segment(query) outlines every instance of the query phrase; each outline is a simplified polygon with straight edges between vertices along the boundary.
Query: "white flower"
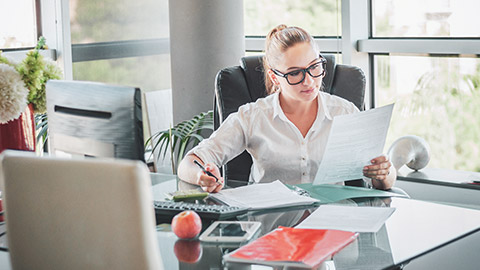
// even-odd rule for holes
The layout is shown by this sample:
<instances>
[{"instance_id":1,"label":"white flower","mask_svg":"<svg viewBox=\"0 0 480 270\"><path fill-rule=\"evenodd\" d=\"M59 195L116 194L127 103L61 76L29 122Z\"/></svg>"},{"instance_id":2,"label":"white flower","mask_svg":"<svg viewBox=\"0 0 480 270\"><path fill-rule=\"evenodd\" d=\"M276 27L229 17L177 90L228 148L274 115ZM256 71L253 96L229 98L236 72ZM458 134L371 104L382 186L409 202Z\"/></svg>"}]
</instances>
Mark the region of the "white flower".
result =
<instances>
[{"instance_id":1,"label":"white flower","mask_svg":"<svg viewBox=\"0 0 480 270\"><path fill-rule=\"evenodd\" d=\"M27 105L27 97L29 90L25 86L24 82L18 72L12 67L6 64L0 63L0 124L6 123L19 117L20 115L25 109Z\"/></svg>"}]
</instances>

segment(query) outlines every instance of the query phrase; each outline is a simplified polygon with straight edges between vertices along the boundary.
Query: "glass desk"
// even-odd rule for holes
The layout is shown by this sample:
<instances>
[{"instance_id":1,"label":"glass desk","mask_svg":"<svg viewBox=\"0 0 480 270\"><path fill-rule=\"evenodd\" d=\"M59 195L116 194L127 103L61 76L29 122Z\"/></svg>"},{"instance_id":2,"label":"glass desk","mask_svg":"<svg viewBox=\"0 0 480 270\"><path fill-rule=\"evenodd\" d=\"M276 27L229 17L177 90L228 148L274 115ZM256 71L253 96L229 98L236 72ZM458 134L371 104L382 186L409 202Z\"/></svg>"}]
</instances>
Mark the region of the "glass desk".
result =
<instances>
[{"instance_id":1,"label":"glass desk","mask_svg":"<svg viewBox=\"0 0 480 270\"><path fill-rule=\"evenodd\" d=\"M395 211L378 232L374 233L360 233L357 239L319 267L322 269L402 269L427 269L448 269L452 269L450 265L454 265L456 269L474 269L480 265L480 257L476 254L480 247L480 211L402 198L387 198L381 199L354 199L341 201L336 203L357 206L367 206L396 207ZM273 269L265 266L224 263L223 255L233 250L239 246L207 244L196 240L190 241L180 240L171 232L169 224L159 224L157 228L157 236L164 268L169 270L186 269ZM279 226L293 226L305 218L305 208L287 209L248 213L238 218L242 220L257 220L262 221L260 236ZM156 200L161 200L165 197L164 193L180 189L189 189L191 185L176 179L173 175L152 174L152 191ZM9 261L8 252L0 252L0 269L11 269ZM444 265L441 260L447 261ZM437 263L434 267L431 262Z\"/></svg>"},{"instance_id":2,"label":"glass desk","mask_svg":"<svg viewBox=\"0 0 480 270\"><path fill-rule=\"evenodd\" d=\"M468 238L470 244L466 248L471 248L473 237L479 241L473 241L474 249L480 248L480 211L469 209L403 198L373 198L371 199L353 199L337 202L337 204L346 204L354 206L366 206L395 207L395 211L378 232L374 233L360 233L356 240L323 264L319 269L402 269L422 269L416 267L415 261L433 256L437 250L444 250L450 246L456 245L454 249L463 248L460 244ZM179 240L167 226L159 226L158 237L165 269L273 269L269 267L241 264L225 263L222 259L223 255L234 250L236 246L208 244L195 240L191 241ZM261 232L259 236L269 232L279 226L294 226L305 218L305 209L288 209L254 212L238 217L241 220L257 220L262 222ZM180 190L195 187L182 181L178 181L177 186ZM480 258L472 255L470 265L480 265ZM444 258L449 261L457 260L453 254L451 258ZM471 269L459 267L456 269Z\"/></svg>"}]
</instances>

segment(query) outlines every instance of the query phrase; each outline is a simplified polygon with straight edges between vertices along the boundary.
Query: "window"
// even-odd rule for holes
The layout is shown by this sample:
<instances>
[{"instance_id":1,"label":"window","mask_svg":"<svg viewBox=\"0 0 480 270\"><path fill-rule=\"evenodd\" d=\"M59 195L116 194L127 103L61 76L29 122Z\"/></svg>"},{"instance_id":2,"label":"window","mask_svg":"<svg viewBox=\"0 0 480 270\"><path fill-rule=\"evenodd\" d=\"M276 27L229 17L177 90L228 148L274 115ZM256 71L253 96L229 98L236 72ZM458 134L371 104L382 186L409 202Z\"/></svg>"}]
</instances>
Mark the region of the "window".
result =
<instances>
[{"instance_id":1,"label":"window","mask_svg":"<svg viewBox=\"0 0 480 270\"><path fill-rule=\"evenodd\" d=\"M169 26L168 21L168 0L146 0L133 1L125 0L116 1L76 0L70 0L70 20L73 66L73 78L79 80L97 81L116 84L136 86L146 91L170 88L170 60L168 49Z\"/></svg>"},{"instance_id":2,"label":"window","mask_svg":"<svg viewBox=\"0 0 480 270\"><path fill-rule=\"evenodd\" d=\"M373 23L374 21L373 34L374 37L480 37L480 18L477 11L480 10L480 1L476 0L425 0L421 1L415 0L373 0Z\"/></svg>"},{"instance_id":3,"label":"window","mask_svg":"<svg viewBox=\"0 0 480 270\"><path fill-rule=\"evenodd\" d=\"M79 44L131 40L141 40L157 38L168 38L169 25L168 22L168 1L164 0L140 0L136 1L124 0L104 0L100 1L94 0L70 0L70 10L71 36L72 44Z\"/></svg>"},{"instance_id":4,"label":"window","mask_svg":"<svg viewBox=\"0 0 480 270\"><path fill-rule=\"evenodd\" d=\"M35 0L16 0L14 1L2 1L0 12L0 48L4 49L13 48L24 48L33 47L36 45L37 37L36 17L35 8Z\"/></svg>"},{"instance_id":5,"label":"window","mask_svg":"<svg viewBox=\"0 0 480 270\"><path fill-rule=\"evenodd\" d=\"M477 26L480 22L476 12L480 7L480 2L472 0L458 0L426 1L398 0L384 1L372 0L372 36L367 52L373 55L374 85L375 106L380 106L394 102L396 103L386 144L386 148L396 139L405 135L416 135L425 139L431 147L431 159L427 167L472 171L480 171L480 166L477 161L480 154L480 126L477 121L480 117L480 60L474 44L480 36L480 30Z\"/></svg>"},{"instance_id":6,"label":"window","mask_svg":"<svg viewBox=\"0 0 480 270\"><path fill-rule=\"evenodd\" d=\"M477 160L480 155L480 126L478 122L480 116L480 59L467 57L439 57L417 56L402 56L392 54L388 56L379 55L375 56L374 64L376 68L375 79L377 105L381 106L395 102L395 107L386 145L389 146L395 139L408 134L412 134L422 137L429 143L431 150L431 159L428 166L435 168L444 168L471 171L480 171L480 165Z\"/></svg>"},{"instance_id":7,"label":"window","mask_svg":"<svg viewBox=\"0 0 480 270\"><path fill-rule=\"evenodd\" d=\"M245 36L264 36L274 27L280 24L285 24L289 26L298 26L305 29L315 36L337 36L341 35L340 14L340 0L244 0L245 18Z\"/></svg>"},{"instance_id":8,"label":"window","mask_svg":"<svg viewBox=\"0 0 480 270\"><path fill-rule=\"evenodd\" d=\"M322 53L337 54L336 61L341 64L341 43L339 39L341 35L341 0L288 0L273 1L271 0L244 0L244 30L246 37L246 55L255 55L260 53L264 50L265 38L266 34L274 27L280 24L285 24L288 26L297 26L303 28L313 35Z\"/></svg>"},{"instance_id":9,"label":"window","mask_svg":"<svg viewBox=\"0 0 480 270\"><path fill-rule=\"evenodd\" d=\"M171 87L170 68L170 57L168 54L158 55L103 60L80 62L73 63L73 75L76 80L82 80L95 81L114 84L127 85L138 87L142 90L146 90L167 89Z\"/></svg>"}]
</instances>

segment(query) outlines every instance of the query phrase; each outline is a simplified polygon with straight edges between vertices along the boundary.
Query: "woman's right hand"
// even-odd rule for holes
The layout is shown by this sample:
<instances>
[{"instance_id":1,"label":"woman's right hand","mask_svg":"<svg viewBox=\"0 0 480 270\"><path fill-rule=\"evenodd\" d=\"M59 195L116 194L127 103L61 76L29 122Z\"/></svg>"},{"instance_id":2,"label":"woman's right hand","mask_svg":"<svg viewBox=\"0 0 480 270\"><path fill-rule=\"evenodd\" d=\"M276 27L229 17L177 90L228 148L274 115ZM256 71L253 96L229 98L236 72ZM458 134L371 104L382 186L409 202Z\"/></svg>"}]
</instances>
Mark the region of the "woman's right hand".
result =
<instances>
[{"instance_id":1,"label":"woman's right hand","mask_svg":"<svg viewBox=\"0 0 480 270\"><path fill-rule=\"evenodd\" d=\"M197 185L199 185L203 190L207 192L214 193L218 192L222 189L224 185L224 181L223 177L220 176L220 172L218 168L215 164L211 163L206 163L204 166L206 170L214 175L218 178L218 183L217 183L215 178L207 174L200 170L197 174Z\"/></svg>"}]
</instances>

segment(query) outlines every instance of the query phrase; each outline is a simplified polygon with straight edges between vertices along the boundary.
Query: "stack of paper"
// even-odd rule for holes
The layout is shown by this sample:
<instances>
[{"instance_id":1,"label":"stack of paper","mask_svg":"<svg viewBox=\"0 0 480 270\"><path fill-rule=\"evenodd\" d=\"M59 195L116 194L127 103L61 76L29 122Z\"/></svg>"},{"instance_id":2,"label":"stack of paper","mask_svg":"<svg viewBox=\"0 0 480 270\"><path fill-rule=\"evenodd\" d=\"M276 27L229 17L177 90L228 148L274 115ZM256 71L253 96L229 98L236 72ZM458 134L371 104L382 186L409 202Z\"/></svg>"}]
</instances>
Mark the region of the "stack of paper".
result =
<instances>
[{"instance_id":1,"label":"stack of paper","mask_svg":"<svg viewBox=\"0 0 480 270\"><path fill-rule=\"evenodd\" d=\"M270 183L255 184L231 189L222 190L218 193L214 193L210 194L210 197L230 206L236 206L249 208L251 210L259 210L293 206L311 205L319 201L310 197L302 196L288 188L278 180Z\"/></svg>"}]
</instances>

